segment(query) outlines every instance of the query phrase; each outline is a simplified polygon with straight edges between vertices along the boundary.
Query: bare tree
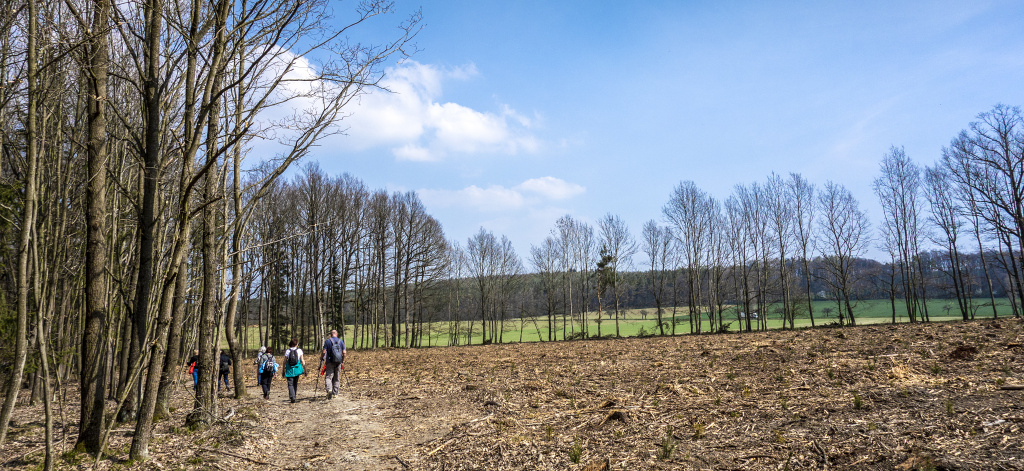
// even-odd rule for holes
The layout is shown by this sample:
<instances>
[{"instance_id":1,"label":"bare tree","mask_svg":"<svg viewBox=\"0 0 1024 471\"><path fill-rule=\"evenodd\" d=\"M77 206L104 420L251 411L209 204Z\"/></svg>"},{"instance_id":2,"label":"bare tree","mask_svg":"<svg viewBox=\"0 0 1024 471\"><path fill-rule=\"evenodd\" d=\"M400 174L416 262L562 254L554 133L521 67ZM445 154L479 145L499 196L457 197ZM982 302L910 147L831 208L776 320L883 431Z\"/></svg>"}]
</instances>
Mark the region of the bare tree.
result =
<instances>
[{"instance_id":1,"label":"bare tree","mask_svg":"<svg viewBox=\"0 0 1024 471\"><path fill-rule=\"evenodd\" d=\"M904 286L904 293L910 322L917 322L920 313L921 320L928 320L923 271L918 255L922 238L921 205L918 198L921 192L919 167L910 160L902 149L893 146L883 158L880 166L881 174L873 183L874 189L883 208L883 221L882 230L888 234L882 239L895 245L894 250Z\"/></svg>"},{"instance_id":2,"label":"bare tree","mask_svg":"<svg viewBox=\"0 0 1024 471\"><path fill-rule=\"evenodd\" d=\"M539 288L543 297L542 303L547 322L547 341L553 341L557 339L557 331L556 314L560 309L558 292L560 287L559 281L560 261L562 257L559 244L551 235L542 240L541 246L531 246L531 253L530 262L534 271L539 277Z\"/></svg>"},{"instance_id":3,"label":"bare tree","mask_svg":"<svg viewBox=\"0 0 1024 471\"><path fill-rule=\"evenodd\" d=\"M581 332L584 338L589 337L589 318L592 282L591 268L594 264L596 253L594 229L588 224L578 220L571 226L574 230L570 237L573 263L571 273L577 274L576 278L579 284L577 292L579 298Z\"/></svg>"},{"instance_id":4,"label":"bare tree","mask_svg":"<svg viewBox=\"0 0 1024 471\"><path fill-rule=\"evenodd\" d=\"M812 328L815 324L813 310L810 267L810 258L814 248L814 242L815 190L815 186L809 182L798 173L791 173L789 185L793 206L793 215L796 226L795 236L799 248L805 283L805 290L808 313Z\"/></svg>"},{"instance_id":5,"label":"bare tree","mask_svg":"<svg viewBox=\"0 0 1024 471\"><path fill-rule=\"evenodd\" d=\"M977 245L981 266L989 294L990 305L994 319L998 317L994 293L994 286L986 258L986 248L982 238L986 230L986 222L983 214L985 205L984 199L975 195L976 187L973 183L980 175L975 169L976 163L970 156L976 152L976 147L971 141L969 134L961 132L959 136L953 139L949 147L943 147L943 155L941 163L945 171L949 184L953 185L952 189L962 210L962 214L970 224L974 240Z\"/></svg>"},{"instance_id":6,"label":"bare tree","mask_svg":"<svg viewBox=\"0 0 1024 471\"><path fill-rule=\"evenodd\" d=\"M520 276L523 271L522 263L511 242L504 234L499 241L497 273L498 289L498 307L500 316L497 334L498 342L502 344L505 325L512 299L518 291Z\"/></svg>"},{"instance_id":7,"label":"bare tree","mask_svg":"<svg viewBox=\"0 0 1024 471\"><path fill-rule=\"evenodd\" d=\"M558 253L562 256L561 271L563 278L563 306L567 309L568 325L575 336L575 321L579 321L580 327L579 335L585 338L588 334L588 325L589 291L591 258L594 247L594 235L593 228L569 215L558 218L551 235L558 241L559 247ZM563 327L563 338L567 338L566 333ZM579 313L576 317L577 308Z\"/></svg>"},{"instance_id":8,"label":"bare tree","mask_svg":"<svg viewBox=\"0 0 1024 471\"><path fill-rule=\"evenodd\" d=\"M756 294L756 309L753 314L754 318L758 320L757 328L762 330L767 329L767 314L770 302L769 295L771 279L770 265L773 258L772 250L774 246L771 242L769 234L770 230L767 209L767 195L764 187L756 183L746 186L737 187L737 195L742 203L744 220L748 228L750 246L752 253L751 261L754 280L753 286Z\"/></svg>"},{"instance_id":9,"label":"bare tree","mask_svg":"<svg viewBox=\"0 0 1024 471\"><path fill-rule=\"evenodd\" d=\"M942 167L925 168L925 180L924 193L931 210L930 219L933 225L941 231L943 237L933 237L933 242L944 247L949 265L947 273L952 281L953 289L963 320L969 320L972 316L971 301L963 271L963 263L960 256L959 239L963 222L961 218L962 210L958 205L955 199L954 189L946 172Z\"/></svg>"},{"instance_id":10,"label":"bare tree","mask_svg":"<svg viewBox=\"0 0 1024 471\"><path fill-rule=\"evenodd\" d=\"M330 238L333 276L332 288L335 292L332 297L335 308L333 324L340 325L343 332L346 327L344 308L346 303L353 304L348 287L357 269L356 263L365 217L365 209L369 193L363 182L348 174L344 174L334 179L333 186L334 190L330 203L333 221Z\"/></svg>"},{"instance_id":11,"label":"bare tree","mask_svg":"<svg viewBox=\"0 0 1024 471\"><path fill-rule=\"evenodd\" d=\"M843 310L849 325L856 325L851 294L855 278L852 265L853 258L862 256L869 243L870 224L865 214L860 210L858 202L849 191L841 185L828 181L818 196L818 204L822 215L818 222L822 236L822 242L819 248L828 276L826 280L833 288L837 296L837 301L841 307L840 314L840 324L844 321Z\"/></svg>"},{"instance_id":12,"label":"bare tree","mask_svg":"<svg viewBox=\"0 0 1024 471\"><path fill-rule=\"evenodd\" d=\"M674 229L674 236L680 245L687 278L689 316L691 320L691 332L701 333L702 301L701 297L703 278L710 263L710 252L713 233L718 230L717 225L720 210L717 201L690 181L684 181L675 188L669 201L663 209L663 213Z\"/></svg>"},{"instance_id":13,"label":"bare tree","mask_svg":"<svg viewBox=\"0 0 1024 471\"><path fill-rule=\"evenodd\" d=\"M970 131L964 130L943 153L943 165L948 169L971 213L982 219L1000 248L1008 256L997 258L1003 265L1009 277L1011 305L1018 306L1024 297L1024 285L1021 280L1024 266L1024 185L1024 120L1020 108L998 105L990 111L981 114L970 125ZM1015 315L1020 315L1020 311L1015 307Z\"/></svg>"},{"instance_id":14,"label":"bare tree","mask_svg":"<svg viewBox=\"0 0 1024 471\"><path fill-rule=\"evenodd\" d=\"M81 397L80 421L78 442L84 450L94 454L101 450L100 433L104 426L103 411L105 372L103 346L105 342L105 325L107 321L107 277L105 271L107 266L106 215L107 211L106 194L107 189L106 114L108 43L107 25L110 17L110 2L106 0L94 0L92 26L87 48L87 81L90 90L87 155L89 177L86 196L87 212L86 283L86 317L82 340L82 361L80 377Z\"/></svg>"},{"instance_id":15,"label":"bare tree","mask_svg":"<svg viewBox=\"0 0 1024 471\"><path fill-rule=\"evenodd\" d=\"M39 39L37 2L28 2L27 13L28 17L27 46L26 54L27 66L27 94L25 119L26 159L26 171L24 175L24 203L21 216L21 232L17 248L17 314L15 338L15 364L0 419L0 445L5 441L7 429L20 388L28 351L27 327L28 323L28 309L30 289L29 260L33 229L35 222L37 199L37 168L39 160L40 118L39 58Z\"/></svg>"},{"instance_id":16,"label":"bare tree","mask_svg":"<svg viewBox=\"0 0 1024 471\"><path fill-rule=\"evenodd\" d=\"M664 311L664 292L674 256L675 248L674 239L669 229L658 225L654 220L646 222L642 231L642 249L649 259L648 279L651 281L650 290L655 302L656 316L660 336L665 334L663 315Z\"/></svg>"},{"instance_id":17,"label":"bare tree","mask_svg":"<svg viewBox=\"0 0 1024 471\"><path fill-rule=\"evenodd\" d=\"M502 334L509 298L513 292L513 283L522 270L522 265L509 240L504 235L500 240L492 233L482 228L467 241L467 261L470 274L474 277L477 287L479 306L479 313L482 321L483 343L502 342Z\"/></svg>"},{"instance_id":18,"label":"bare tree","mask_svg":"<svg viewBox=\"0 0 1024 471\"><path fill-rule=\"evenodd\" d=\"M461 289L461 282L465 279L466 259L465 252L457 242L452 241L447 244L448 248L446 267L448 267L447 276L447 289L445 301L445 305L448 316L448 328L449 346L461 345L461 322L463 315ZM467 334L467 344L469 340L469 334Z\"/></svg>"},{"instance_id":19,"label":"bare tree","mask_svg":"<svg viewBox=\"0 0 1024 471\"><path fill-rule=\"evenodd\" d=\"M782 302L783 326L788 322L790 329L794 328L795 317L791 300L791 267L787 261L787 256L794 236L795 214L793 193L783 177L773 172L770 176L765 187L767 221L774 243L777 248L780 297Z\"/></svg>"},{"instance_id":20,"label":"bare tree","mask_svg":"<svg viewBox=\"0 0 1024 471\"><path fill-rule=\"evenodd\" d=\"M616 215L607 214L598 223L601 244L609 258L606 272L602 277L611 289L614 300L614 305L616 336L620 336L619 322L620 318L620 302L624 287L620 273L631 266L631 260L637 249L636 241L630 233L624 221Z\"/></svg>"},{"instance_id":21,"label":"bare tree","mask_svg":"<svg viewBox=\"0 0 1024 471\"><path fill-rule=\"evenodd\" d=\"M614 275L612 273L612 266L613 258L606 246L602 245L600 249L595 271L596 281L597 315L595 321L597 324L597 335L599 338L603 336L602 331L603 317L603 302L604 294L612 283L611 280Z\"/></svg>"},{"instance_id":22,"label":"bare tree","mask_svg":"<svg viewBox=\"0 0 1024 471\"><path fill-rule=\"evenodd\" d=\"M729 251L732 256L732 273L734 288L735 302L739 304L740 309L737 313L737 320L742 323L746 331L752 331L753 296L754 290L751 284L751 260L756 257L751 248L751 227L748 222L742 196L745 188L737 185L735 193L726 200L725 207L726 228Z\"/></svg>"},{"instance_id":23,"label":"bare tree","mask_svg":"<svg viewBox=\"0 0 1024 471\"><path fill-rule=\"evenodd\" d=\"M720 205L716 203L714 213L714 228L711 233L708 253L709 261L709 272L707 286L708 295L707 299L710 325L712 332L721 332L727 329L724 321L726 290L725 283L728 261L728 244L726 232L727 228L726 220Z\"/></svg>"},{"instance_id":24,"label":"bare tree","mask_svg":"<svg viewBox=\"0 0 1024 471\"><path fill-rule=\"evenodd\" d=\"M413 229L413 238L411 246L412 268L411 308L413 312L413 335L412 346L421 347L425 338L428 346L432 345L433 326L439 317L434 315L443 301L443 291L440 286L449 270L447 256L449 247L442 226L438 220L426 214L421 205L422 216L415 219L419 222Z\"/></svg>"}]
</instances>

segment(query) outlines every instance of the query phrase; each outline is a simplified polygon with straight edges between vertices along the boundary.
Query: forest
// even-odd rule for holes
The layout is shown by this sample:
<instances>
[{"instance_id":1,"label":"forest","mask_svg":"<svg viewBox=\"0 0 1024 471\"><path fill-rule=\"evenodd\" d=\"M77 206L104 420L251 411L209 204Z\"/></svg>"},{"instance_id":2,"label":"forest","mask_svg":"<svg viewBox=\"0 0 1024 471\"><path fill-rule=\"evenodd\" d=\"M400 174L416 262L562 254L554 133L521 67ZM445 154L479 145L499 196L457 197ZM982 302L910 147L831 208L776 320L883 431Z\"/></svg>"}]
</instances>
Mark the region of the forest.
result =
<instances>
[{"instance_id":1,"label":"forest","mask_svg":"<svg viewBox=\"0 0 1024 471\"><path fill-rule=\"evenodd\" d=\"M106 0L5 2L0 23L0 343L15 346L0 353L4 398L0 421L0 446L20 395L43 399L47 434L46 467L52 466L53 392L74 382L80 390L76 450L98 455L114 424L135 423L130 459L146 460L154 421L168 416L175 369L196 349L203 374L186 424L202 428L220 415L214 377L218 349L224 348L239 365L260 344L280 348L292 338L313 351L332 327L342 331L354 349L420 348L433 325L445 324L450 345L466 343L476 332L484 345L505 343L505 322L529 317L544 325L545 341L598 337L588 326L593 318L615 321L625 308L649 308L659 320L679 308L690 314L689 332L717 331L741 313L773 313L792 329L798 316L815 317L812 300L836 302L840 325L857 325L857 299L886 299L912 322L929 322L928 299L951 299L963 320L995 316L996 298L1006 298L1019 318L1024 298L1024 116L1019 108L996 104L951 140L933 166L920 166L896 146L882 158L874 188L885 214L873 226L850 191L839 182L812 183L798 174L771 174L763 181L737 185L722 202L691 181L682 181L663 204L663 219L649 221L635 234L613 213L591 222L567 214L555 222L547 239L518 255L509 239L483 228L465 241L450 240L416 195L369 188L355 175L327 175L316 163L315 143L337 132L351 101L379 86L386 63L412 53L422 17L416 12L398 26L394 37L371 44L354 40L364 22L394 21L389 1L369 0L344 14L344 28L326 20L332 9L324 1L146 1L115 5ZM766 330L768 316L745 316L741 331ZM254 151L261 140L275 140L284 150L269 157ZM234 369L235 397L246 395L242 368ZM877 261L864 258L871 247L881 247L889 259Z\"/></svg>"}]
</instances>

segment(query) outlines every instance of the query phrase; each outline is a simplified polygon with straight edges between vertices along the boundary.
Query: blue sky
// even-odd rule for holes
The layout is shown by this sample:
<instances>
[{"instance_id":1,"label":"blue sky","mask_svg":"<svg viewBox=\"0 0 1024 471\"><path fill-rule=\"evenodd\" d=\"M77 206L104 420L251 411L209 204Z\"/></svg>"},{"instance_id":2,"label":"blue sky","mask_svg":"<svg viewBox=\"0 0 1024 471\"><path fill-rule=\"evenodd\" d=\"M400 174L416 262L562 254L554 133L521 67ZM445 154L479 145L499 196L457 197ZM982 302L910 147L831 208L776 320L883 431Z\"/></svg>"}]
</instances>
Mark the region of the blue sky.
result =
<instances>
[{"instance_id":1,"label":"blue sky","mask_svg":"<svg viewBox=\"0 0 1024 471\"><path fill-rule=\"evenodd\" d=\"M1024 2L874 2L757 2L412 1L396 0L397 14L376 22L370 37L386 37L407 14L422 7L425 26L415 41L421 50L409 60L389 66L387 82L393 93L365 95L346 122L347 134L329 138L312 155L329 174L352 173L373 188L418 191L429 212L441 222L449 238L462 242L481 227L510 238L522 258L550 232L557 217L567 214L592 223L609 211L622 217L637 237L645 220L661 220L661 210L674 186L686 179L723 200L737 183L761 182L771 173L799 172L820 187L829 179L850 187L877 228L881 211L871 190L881 156L896 144L921 165L932 165L955 134L997 103L1024 106ZM339 3L339 13L352 4Z\"/></svg>"}]
</instances>

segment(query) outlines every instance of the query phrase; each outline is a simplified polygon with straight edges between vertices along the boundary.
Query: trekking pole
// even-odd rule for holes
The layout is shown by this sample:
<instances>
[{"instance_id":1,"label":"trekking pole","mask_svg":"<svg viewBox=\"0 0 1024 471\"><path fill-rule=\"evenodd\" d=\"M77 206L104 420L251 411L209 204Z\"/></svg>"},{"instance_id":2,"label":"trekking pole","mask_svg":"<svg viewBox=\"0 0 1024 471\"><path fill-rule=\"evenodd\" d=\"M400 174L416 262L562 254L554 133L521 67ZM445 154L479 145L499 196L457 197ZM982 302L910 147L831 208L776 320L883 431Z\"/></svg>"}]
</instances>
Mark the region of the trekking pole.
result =
<instances>
[{"instance_id":1,"label":"trekking pole","mask_svg":"<svg viewBox=\"0 0 1024 471\"><path fill-rule=\"evenodd\" d=\"M323 364L324 358L322 354L320 357L320 364L317 368L314 381L314 391L313 402L317 396L318 391L319 387L319 379L321 371L321 367Z\"/></svg>"},{"instance_id":2,"label":"trekking pole","mask_svg":"<svg viewBox=\"0 0 1024 471\"><path fill-rule=\"evenodd\" d=\"M346 384L346 388L350 388L350 384L349 380L347 376L347 371L344 366L343 362L340 366L341 371L342 369L342 374L345 379Z\"/></svg>"}]
</instances>

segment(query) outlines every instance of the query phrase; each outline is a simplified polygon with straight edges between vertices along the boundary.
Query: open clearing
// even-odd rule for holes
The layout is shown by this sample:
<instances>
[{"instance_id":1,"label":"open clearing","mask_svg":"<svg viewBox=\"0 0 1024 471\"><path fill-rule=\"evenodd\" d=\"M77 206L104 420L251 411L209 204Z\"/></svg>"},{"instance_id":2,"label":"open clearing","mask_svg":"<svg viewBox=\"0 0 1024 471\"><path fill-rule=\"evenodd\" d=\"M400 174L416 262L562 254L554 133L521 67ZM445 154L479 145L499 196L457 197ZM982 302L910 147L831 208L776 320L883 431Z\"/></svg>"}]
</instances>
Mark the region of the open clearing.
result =
<instances>
[{"instance_id":1,"label":"open clearing","mask_svg":"<svg viewBox=\"0 0 1024 471\"><path fill-rule=\"evenodd\" d=\"M298 404L288 404L284 380L275 379L271 400L225 398L220 409L231 417L208 429L194 432L181 429L185 407L179 407L175 419L158 424L149 462L125 463L132 427L117 428L111 435L111 458L98 463L98 469L315 469L393 470L550 469L1024 469L1024 391L1009 388L1024 382L1024 320L1002 319L967 323L906 324L757 333L350 352L347 388L335 400L313 399L312 376L303 380ZM36 469L42 457L42 415L39 406L18 408L8 442L1 450L4 469ZM68 444L74 441L77 399L69 389L64 417L58 416L57 445L62 439L60 420L67 422ZM92 459L74 465L62 459L57 467L94 468ZM187 392L183 388L177 399L187 405Z\"/></svg>"}]
</instances>

